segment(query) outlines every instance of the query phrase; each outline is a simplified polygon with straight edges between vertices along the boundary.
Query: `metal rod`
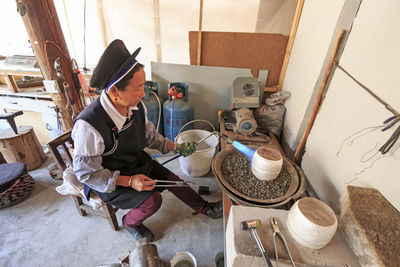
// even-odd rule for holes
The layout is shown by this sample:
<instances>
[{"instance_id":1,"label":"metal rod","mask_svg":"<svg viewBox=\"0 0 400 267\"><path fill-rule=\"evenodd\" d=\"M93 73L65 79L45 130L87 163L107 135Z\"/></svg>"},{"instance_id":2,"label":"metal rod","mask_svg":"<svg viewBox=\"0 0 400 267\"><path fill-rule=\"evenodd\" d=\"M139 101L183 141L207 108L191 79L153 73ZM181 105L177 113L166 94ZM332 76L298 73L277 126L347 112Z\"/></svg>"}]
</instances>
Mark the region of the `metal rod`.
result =
<instances>
[{"instance_id":1,"label":"metal rod","mask_svg":"<svg viewBox=\"0 0 400 267\"><path fill-rule=\"evenodd\" d=\"M365 90L372 96L377 100L383 105L384 105L386 109L393 113L395 115L399 115L399 112L398 112L382 99L368 88L360 82L355 78L340 65L339 65L337 61L333 62L335 63L340 70L341 70L355 82Z\"/></svg>"},{"instance_id":2,"label":"metal rod","mask_svg":"<svg viewBox=\"0 0 400 267\"><path fill-rule=\"evenodd\" d=\"M182 183L189 184L198 185L194 182L188 181L179 181L163 180L154 180L157 182L168 183L180 184Z\"/></svg>"},{"instance_id":3,"label":"metal rod","mask_svg":"<svg viewBox=\"0 0 400 267\"><path fill-rule=\"evenodd\" d=\"M161 163L161 165L165 165L167 163L176 159L180 157L182 155L177 154L179 155L177 155L170 159L165 161L166 162Z\"/></svg>"},{"instance_id":4,"label":"metal rod","mask_svg":"<svg viewBox=\"0 0 400 267\"><path fill-rule=\"evenodd\" d=\"M179 185L177 184L174 184L170 185L155 185L155 187L191 187L187 184L183 184Z\"/></svg>"},{"instance_id":5,"label":"metal rod","mask_svg":"<svg viewBox=\"0 0 400 267\"><path fill-rule=\"evenodd\" d=\"M255 240L263 258L266 265L266 266L271 267L273 267L272 264L267 257L266 254L265 250L259 238L257 233L254 228L250 228L252 235Z\"/></svg>"},{"instance_id":6,"label":"metal rod","mask_svg":"<svg viewBox=\"0 0 400 267\"><path fill-rule=\"evenodd\" d=\"M194 145L196 146L203 142L207 139L213 135L215 135L220 136L219 132L215 131L216 132L213 132L209 135L202 139L196 144Z\"/></svg>"}]
</instances>

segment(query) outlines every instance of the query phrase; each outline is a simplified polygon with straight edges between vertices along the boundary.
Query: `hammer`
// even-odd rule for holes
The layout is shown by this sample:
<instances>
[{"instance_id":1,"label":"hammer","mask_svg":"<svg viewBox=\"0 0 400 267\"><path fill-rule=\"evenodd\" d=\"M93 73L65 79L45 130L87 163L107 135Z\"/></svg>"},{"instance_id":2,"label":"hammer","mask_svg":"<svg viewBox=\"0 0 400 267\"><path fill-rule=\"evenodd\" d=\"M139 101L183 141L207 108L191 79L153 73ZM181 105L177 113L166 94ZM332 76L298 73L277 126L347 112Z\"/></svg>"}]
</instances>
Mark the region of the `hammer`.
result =
<instances>
[{"instance_id":1,"label":"hammer","mask_svg":"<svg viewBox=\"0 0 400 267\"><path fill-rule=\"evenodd\" d=\"M257 244L265 263L267 267L273 267L271 263L267 257L265 250L260 240L256 231L256 227L257 228L261 226L261 223L259 219L254 219L256 220L251 220L243 221L241 222L242 230L248 230L250 229L252 235Z\"/></svg>"}]
</instances>

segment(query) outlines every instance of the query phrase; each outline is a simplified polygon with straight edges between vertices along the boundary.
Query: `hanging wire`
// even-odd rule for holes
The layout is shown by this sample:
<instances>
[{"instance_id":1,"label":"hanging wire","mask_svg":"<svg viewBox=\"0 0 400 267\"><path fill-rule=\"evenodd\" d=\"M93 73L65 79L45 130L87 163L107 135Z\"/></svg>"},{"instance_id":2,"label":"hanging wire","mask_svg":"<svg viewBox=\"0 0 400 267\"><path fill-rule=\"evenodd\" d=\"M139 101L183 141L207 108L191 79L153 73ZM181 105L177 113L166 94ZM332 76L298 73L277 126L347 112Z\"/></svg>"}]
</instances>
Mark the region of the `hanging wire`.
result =
<instances>
[{"instance_id":1,"label":"hanging wire","mask_svg":"<svg viewBox=\"0 0 400 267\"><path fill-rule=\"evenodd\" d=\"M43 0L45 1L41 1L41 3L43 10L45 9L44 5L46 5L47 12L46 16L47 22L48 20L49 27L53 37L53 39L59 43L60 43L60 41L57 34L54 29L55 25L55 24L53 16L50 17L48 16L47 15L52 13L49 6L48 1L49 0Z\"/></svg>"},{"instance_id":2,"label":"hanging wire","mask_svg":"<svg viewBox=\"0 0 400 267\"><path fill-rule=\"evenodd\" d=\"M379 152L379 150L376 151L373 155L366 159L364 159L366 155L374 151L379 144L378 142L372 149L364 153L360 160L361 163L363 163L367 162L376 156Z\"/></svg>"},{"instance_id":3,"label":"hanging wire","mask_svg":"<svg viewBox=\"0 0 400 267\"><path fill-rule=\"evenodd\" d=\"M74 52L74 57L77 58L77 57L74 41L72 36L71 31L68 15L66 5L65 0L63 0L63 5L65 17L66 21L69 34L71 43L72 44L73 54Z\"/></svg>"},{"instance_id":4,"label":"hanging wire","mask_svg":"<svg viewBox=\"0 0 400 267\"><path fill-rule=\"evenodd\" d=\"M382 104L384 105L386 109L387 109L395 115L399 115L399 112L398 112L392 107L382 99L374 93L370 89L360 82L348 72L336 61L334 61L334 64L341 70L349 77L360 86L365 90L373 97L377 100Z\"/></svg>"},{"instance_id":5,"label":"hanging wire","mask_svg":"<svg viewBox=\"0 0 400 267\"><path fill-rule=\"evenodd\" d=\"M340 146L339 150L337 151L336 155L338 158L342 150L344 145L347 141L353 137L353 139L348 142L349 145L351 145L354 141L370 132L371 131L375 130L382 127L384 125L377 125L379 126L375 126L367 127L351 135L344 139ZM356 136L357 134L358 136ZM364 132L365 131L367 132ZM361 135L358 135L359 134Z\"/></svg>"},{"instance_id":6,"label":"hanging wire","mask_svg":"<svg viewBox=\"0 0 400 267\"><path fill-rule=\"evenodd\" d=\"M49 58L48 57L47 46L50 44L52 44L66 60L70 63L71 63L71 60L70 60L68 55L62 51L62 50L55 42L48 40L46 40L44 44L44 49L46 62L49 73L49 79L52 80L52 70L50 64Z\"/></svg>"},{"instance_id":7,"label":"hanging wire","mask_svg":"<svg viewBox=\"0 0 400 267\"><path fill-rule=\"evenodd\" d=\"M84 65L83 70L86 72L90 70L87 68L86 61L86 8L87 4L86 0L84 0L84 33L83 37L84 41Z\"/></svg>"},{"instance_id":8,"label":"hanging wire","mask_svg":"<svg viewBox=\"0 0 400 267\"><path fill-rule=\"evenodd\" d=\"M383 158L389 157L391 156L399 150L400 146L397 146L396 148L391 151L391 153L387 154L382 154L373 161L372 161L370 165L362 169L358 172L354 173L354 175L352 179L345 183L348 184L349 184L353 182L358 179L361 175L365 173L365 171L372 168L373 167L375 163Z\"/></svg>"}]
</instances>

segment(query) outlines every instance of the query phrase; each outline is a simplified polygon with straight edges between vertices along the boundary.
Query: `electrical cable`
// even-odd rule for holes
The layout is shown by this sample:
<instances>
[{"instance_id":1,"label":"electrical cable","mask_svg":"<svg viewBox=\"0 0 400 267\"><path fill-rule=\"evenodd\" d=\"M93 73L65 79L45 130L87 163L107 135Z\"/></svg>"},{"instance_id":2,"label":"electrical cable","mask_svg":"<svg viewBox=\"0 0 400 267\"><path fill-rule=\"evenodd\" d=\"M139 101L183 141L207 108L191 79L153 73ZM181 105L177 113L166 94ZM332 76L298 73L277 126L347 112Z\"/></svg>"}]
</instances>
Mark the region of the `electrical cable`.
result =
<instances>
[{"instance_id":1,"label":"electrical cable","mask_svg":"<svg viewBox=\"0 0 400 267\"><path fill-rule=\"evenodd\" d=\"M158 102L159 111L158 116L157 124L156 129L158 133L160 123L161 115L161 103L159 98L156 93L152 92L150 93L154 94Z\"/></svg>"},{"instance_id":2,"label":"electrical cable","mask_svg":"<svg viewBox=\"0 0 400 267\"><path fill-rule=\"evenodd\" d=\"M50 40L46 40L44 44L44 50L45 54L46 62L48 68L49 74L49 79L52 80L52 72L50 66L49 58L48 57L47 48L48 44L51 44L56 47L62 56L71 64L72 64L71 60L70 59L62 50L56 43Z\"/></svg>"},{"instance_id":3,"label":"electrical cable","mask_svg":"<svg viewBox=\"0 0 400 267\"><path fill-rule=\"evenodd\" d=\"M170 129L171 141L174 140L173 135L173 118L174 104L175 100L173 98L172 102L171 115L171 122Z\"/></svg>"},{"instance_id":4,"label":"electrical cable","mask_svg":"<svg viewBox=\"0 0 400 267\"><path fill-rule=\"evenodd\" d=\"M58 36L54 30L54 27L53 29L52 25L54 26L55 25L53 17L51 17L52 22L51 23L49 16L48 18L47 14L52 14L52 13L49 7L48 2L47 0L43 0L42 2L41 0L42 7L44 11L44 7L43 3L45 2L46 7L47 9L46 18L53 36L53 39L58 41L60 44L60 39L59 41Z\"/></svg>"},{"instance_id":5,"label":"electrical cable","mask_svg":"<svg viewBox=\"0 0 400 267\"><path fill-rule=\"evenodd\" d=\"M71 43L72 44L72 48L74 53L74 57L77 58L76 50L75 47L71 32L70 25L69 21L68 16L65 0L62 0L63 4L64 12L66 21L69 34Z\"/></svg>"},{"instance_id":6,"label":"electrical cable","mask_svg":"<svg viewBox=\"0 0 400 267\"><path fill-rule=\"evenodd\" d=\"M84 0L84 30L83 34L84 44L84 65L83 69L85 72L89 71L89 70L86 65L86 0Z\"/></svg>"}]
</instances>

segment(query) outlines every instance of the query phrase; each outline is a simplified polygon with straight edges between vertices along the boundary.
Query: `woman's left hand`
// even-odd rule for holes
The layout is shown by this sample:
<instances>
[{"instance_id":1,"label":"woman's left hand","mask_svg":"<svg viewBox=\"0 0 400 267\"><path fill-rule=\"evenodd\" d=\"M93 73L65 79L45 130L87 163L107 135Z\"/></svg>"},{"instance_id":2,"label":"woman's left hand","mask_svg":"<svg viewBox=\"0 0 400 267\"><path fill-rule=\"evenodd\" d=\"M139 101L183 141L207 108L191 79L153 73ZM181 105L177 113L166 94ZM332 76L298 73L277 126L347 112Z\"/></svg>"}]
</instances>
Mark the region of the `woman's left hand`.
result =
<instances>
[{"instance_id":1,"label":"woman's left hand","mask_svg":"<svg viewBox=\"0 0 400 267\"><path fill-rule=\"evenodd\" d=\"M193 142L184 142L186 143L175 144L174 151L174 153L178 154L184 157L190 156L192 154L196 151L196 144Z\"/></svg>"},{"instance_id":2,"label":"woman's left hand","mask_svg":"<svg viewBox=\"0 0 400 267\"><path fill-rule=\"evenodd\" d=\"M175 143L171 142L169 142L166 147L167 147L168 151L173 151L175 147Z\"/></svg>"}]
</instances>

